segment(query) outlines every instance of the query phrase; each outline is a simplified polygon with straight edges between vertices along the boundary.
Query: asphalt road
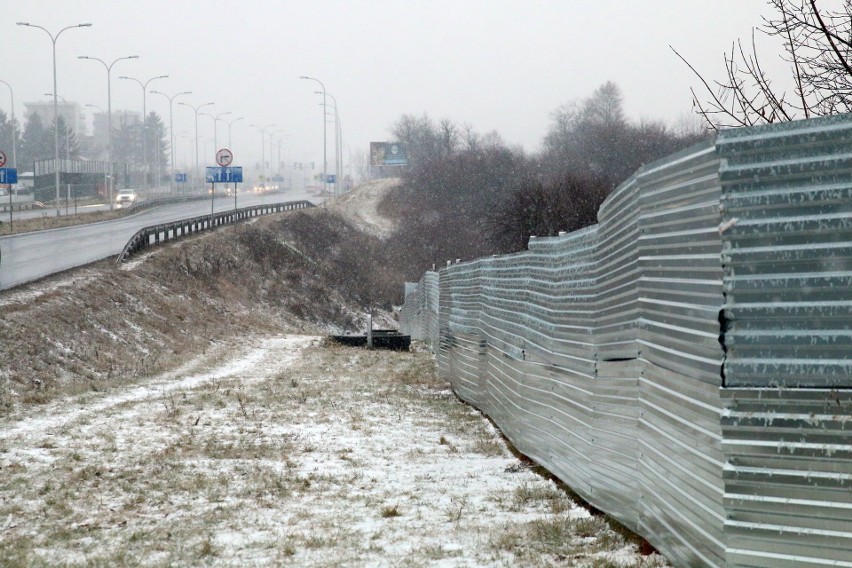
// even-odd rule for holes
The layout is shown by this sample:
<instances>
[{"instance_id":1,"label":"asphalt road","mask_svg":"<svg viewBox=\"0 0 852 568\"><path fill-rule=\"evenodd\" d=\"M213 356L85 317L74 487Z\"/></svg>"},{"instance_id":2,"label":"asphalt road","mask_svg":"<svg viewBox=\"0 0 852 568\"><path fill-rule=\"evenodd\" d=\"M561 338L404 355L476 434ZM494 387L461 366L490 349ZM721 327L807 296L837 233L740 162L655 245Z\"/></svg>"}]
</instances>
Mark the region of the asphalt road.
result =
<instances>
[{"instance_id":1,"label":"asphalt road","mask_svg":"<svg viewBox=\"0 0 852 568\"><path fill-rule=\"evenodd\" d=\"M211 202L206 200L157 207L119 219L70 227L0 237L0 291L56 273L119 254L129 239L142 227L208 214L211 212ZM246 194L237 196L237 207L241 207L307 199L316 202L316 198L302 192L281 193L260 195ZM220 197L212 205L216 213L234 208L234 197Z\"/></svg>"}]
</instances>

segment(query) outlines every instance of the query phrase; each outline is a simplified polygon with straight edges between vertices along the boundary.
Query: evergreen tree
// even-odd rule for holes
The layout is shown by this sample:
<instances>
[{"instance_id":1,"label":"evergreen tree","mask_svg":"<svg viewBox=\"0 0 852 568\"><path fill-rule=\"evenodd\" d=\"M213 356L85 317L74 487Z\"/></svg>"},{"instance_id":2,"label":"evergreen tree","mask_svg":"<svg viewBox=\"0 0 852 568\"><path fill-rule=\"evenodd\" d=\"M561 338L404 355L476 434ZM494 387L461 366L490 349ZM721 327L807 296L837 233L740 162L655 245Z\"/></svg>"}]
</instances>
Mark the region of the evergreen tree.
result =
<instances>
[{"instance_id":1,"label":"evergreen tree","mask_svg":"<svg viewBox=\"0 0 852 568\"><path fill-rule=\"evenodd\" d=\"M80 149L76 134L71 128L67 127L62 116L58 116L59 136L59 155L60 159L79 159L80 155ZM48 137L52 142L54 139L55 129L52 123L46 131Z\"/></svg>"},{"instance_id":2,"label":"evergreen tree","mask_svg":"<svg viewBox=\"0 0 852 568\"><path fill-rule=\"evenodd\" d=\"M31 169L36 160L49 159L54 157L54 139L52 135L52 130L48 131L37 114L33 113L27 119L26 126L22 135L21 146L21 150L18 155L18 162L23 170Z\"/></svg>"},{"instance_id":3,"label":"evergreen tree","mask_svg":"<svg viewBox=\"0 0 852 568\"><path fill-rule=\"evenodd\" d=\"M20 154L20 131L16 123L14 126L11 121L4 111L0 110L0 151L3 151L7 157L7 167L13 167L12 159L13 129L14 127L14 143L17 148L17 153Z\"/></svg>"}]
</instances>

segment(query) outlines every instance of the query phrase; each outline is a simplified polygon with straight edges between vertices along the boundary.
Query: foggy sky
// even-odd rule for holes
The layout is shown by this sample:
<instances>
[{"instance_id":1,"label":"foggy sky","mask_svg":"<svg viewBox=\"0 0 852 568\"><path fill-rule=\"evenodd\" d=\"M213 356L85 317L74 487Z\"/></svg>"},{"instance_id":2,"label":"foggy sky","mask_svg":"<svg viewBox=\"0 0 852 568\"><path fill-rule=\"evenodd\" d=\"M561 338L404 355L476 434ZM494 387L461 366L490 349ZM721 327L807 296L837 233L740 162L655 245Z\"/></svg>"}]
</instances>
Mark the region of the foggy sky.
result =
<instances>
[{"instance_id":1,"label":"foggy sky","mask_svg":"<svg viewBox=\"0 0 852 568\"><path fill-rule=\"evenodd\" d=\"M322 111L316 83L298 79L302 74L319 78L338 100L346 154L367 149L370 141L390 140L389 127L404 112L471 124L480 134L495 130L509 143L536 152L547 129L552 111L563 104L586 97L609 79L621 87L627 115L632 119L661 119L671 123L691 114L690 86L700 87L690 70L669 51L670 43L711 79L723 76L722 55L737 38L748 39L767 11L765 0L422 0L299 1L269 0L100 0L3 0L0 10L0 48L4 54L0 78L13 85L17 119L23 120L24 102L50 100L43 95L53 91L51 41L44 31L14 25L20 20L43 26L54 33L65 26L91 21L93 27L67 30L57 40L58 94L70 101L107 107L106 69L99 63L76 59L81 54L110 61L131 54L141 59L117 62L112 71L112 109L142 110L142 88L117 76L126 75L143 80L167 73L171 78L152 82L148 87L166 92L194 91L180 100L193 104L216 102L206 110L246 117L233 125L235 165L259 162L260 133L248 124L275 124L289 136L284 161L322 160ZM194 137L194 115L188 107L174 106L175 133ZM161 96L148 94L148 110L158 112L168 126L168 102ZM764 39L766 68L784 75L772 43ZM213 119L200 117L199 130L212 154ZM187 137L176 140L177 162L191 151ZM0 84L0 108L9 113L9 90ZM329 165L333 160L333 129L328 125ZM220 143L227 129L220 121L218 134Z\"/></svg>"}]
</instances>

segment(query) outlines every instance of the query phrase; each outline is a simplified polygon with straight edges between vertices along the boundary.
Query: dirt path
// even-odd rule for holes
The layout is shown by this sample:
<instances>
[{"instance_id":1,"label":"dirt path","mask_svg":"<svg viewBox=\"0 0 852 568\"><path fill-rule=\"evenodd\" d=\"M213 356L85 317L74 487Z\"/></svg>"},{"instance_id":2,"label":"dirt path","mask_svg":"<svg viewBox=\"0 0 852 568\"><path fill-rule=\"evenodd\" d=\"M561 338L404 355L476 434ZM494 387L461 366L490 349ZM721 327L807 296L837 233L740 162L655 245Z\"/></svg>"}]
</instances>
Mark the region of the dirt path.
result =
<instances>
[{"instance_id":1,"label":"dirt path","mask_svg":"<svg viewBox=\"0 0 852 568\"><path fill-rule=\"evenodd\" d=\"M315 337L281 335L248 339L240 348L213 350L176 372L108 393L92 392L39 406L27 406L0 420L0 557L4 566L74 565L193 565L234 566L288 564L302 566L550 566L662 566L659 557L642 558L603 522L575 504L551 482L535 474L511 455L488 421L459 400L434 375L429 353L392 353L319 346Z\"/></svg>"},{"instance_id":2,"label":"dirt path","mask_svg":"<svg viewBox=\"0 0 852 568\"><path fill-rule=\"evenodd\" d=\"M368 181L356 187L353 191L330 202L330 209L339 211L347 217L362 230L383 238L390 234L395 227L393 221L379 214L376 208L378 203L387 191L399 184L400 180L396 178L388 178Z\"/></svg>"}]
</instances>

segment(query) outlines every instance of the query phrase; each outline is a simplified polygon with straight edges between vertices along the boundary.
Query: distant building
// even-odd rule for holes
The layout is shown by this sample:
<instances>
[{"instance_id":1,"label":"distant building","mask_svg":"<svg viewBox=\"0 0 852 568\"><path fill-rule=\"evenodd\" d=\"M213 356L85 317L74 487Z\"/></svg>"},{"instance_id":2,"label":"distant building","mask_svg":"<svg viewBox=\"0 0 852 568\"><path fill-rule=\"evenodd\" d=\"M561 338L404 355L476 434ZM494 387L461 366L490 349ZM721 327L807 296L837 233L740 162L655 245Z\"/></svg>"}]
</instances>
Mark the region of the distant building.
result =
<instances>
[{"instance_id":1,"label":"distant building","mask_svg":"<svg viewBox=\"0 0 852 568\"><path fill-rule=\"evenodd\" d=\"M107 136L108 130L109 117L108 113L102 112L95 112L93 115L93 143L96 148L105 149L108 145L108 140ZM140 124L142 120L141 112L124 110L112 112L112 126L114 131L120 130L124 127L136 124Z\"/></svg>"},{"instance_id":2,"label":"distant building","mask_svg":"<svg viewBox=\"0 0 852 568\"><path fill-rule=\"evenodd\" d=\"M74 133L79 135L84 134L84 117L81 111L80 105L74 102L65 101L57 104L58 115L62 118L66 126L70 128ZM34 114L38 115L46 129L52 126L54 118L54 104L52 100L41 102L24 102L25 116L28 117Z\"/></svg>"}]
</instances>

